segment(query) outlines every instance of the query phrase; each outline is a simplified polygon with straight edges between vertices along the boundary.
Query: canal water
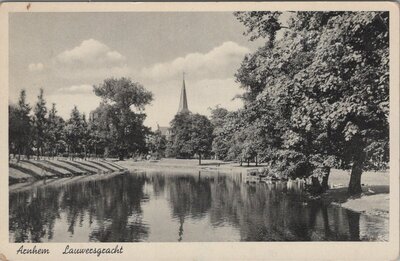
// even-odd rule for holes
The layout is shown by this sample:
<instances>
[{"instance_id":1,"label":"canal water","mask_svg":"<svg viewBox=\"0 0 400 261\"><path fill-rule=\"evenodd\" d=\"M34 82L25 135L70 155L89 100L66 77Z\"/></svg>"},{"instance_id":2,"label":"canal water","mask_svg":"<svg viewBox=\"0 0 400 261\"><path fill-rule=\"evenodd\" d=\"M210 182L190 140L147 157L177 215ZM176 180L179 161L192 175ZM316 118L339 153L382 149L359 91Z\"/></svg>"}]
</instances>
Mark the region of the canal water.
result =
<instances>
[{"instance_id":1,"label":"canal water","mask_svg":"<svg viewBox=\"0 0 400 261\"><path fill-rule=\"evenodd\" d=\"M9 193L9 242L181 242L250 241L340 241L387 240L388 220L382 218L367 216L332 205L327 206L317 201L308 201L302 187L296 183L278 182L246 182L239 176L210 173L182 174L149 172L145 173L131 173L123 175L105 176L98 179L80 179L70 182L50 184Z\"/></svg>"}]
</instances>

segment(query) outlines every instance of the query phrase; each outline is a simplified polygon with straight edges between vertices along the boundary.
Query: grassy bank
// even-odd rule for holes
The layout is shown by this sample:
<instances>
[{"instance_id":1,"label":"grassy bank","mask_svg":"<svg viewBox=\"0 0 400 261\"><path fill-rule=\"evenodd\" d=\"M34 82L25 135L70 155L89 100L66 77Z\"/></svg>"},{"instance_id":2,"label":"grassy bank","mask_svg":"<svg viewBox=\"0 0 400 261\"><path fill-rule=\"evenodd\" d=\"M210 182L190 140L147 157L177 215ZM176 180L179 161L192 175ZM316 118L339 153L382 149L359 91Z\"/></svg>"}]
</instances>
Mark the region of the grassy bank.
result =
<instances>
[{"instance_id":1,"label":"grassy bank","mask_svg":"<svg viewBox=\"0 0 400 261\"><path fill-rule=\"evenodd\" d=\"M377 216L385 218L389 218L389 193L390 177L389 172L364 172L361 179L363 192L360 196L354 197L350 197L347 192L347 186L350 179L350 173L342 170L333 170L329 179L332 188L322 195L322 199L328 202L339 205L343 207L351 210L369 215Z\"/></svg>"},{"instance_id":2,"label":"grassy bank","mask_svg":"<svg viewBox=\"0 0 400 261\"><path fill-rule=\"evenodd\" d=\"M11 184L57 178L64 178L84 175L103 174L108 174L116 172L125 171L125 168L115 163L105 160L70 160L63 158L57 159L43 159L37 160L33 159L27 160L11 160L9 163L9 183Z\"/></svg>"},{"instance_id":3,"label":"grassy bank","mask_svg":"<svg viewBox=\"0 0 400 261\"><path fill-rule=\"evenodd\" d=\"M220 161L218 160L202 160L202 164L198 165L198 159L160 159L162 160L146 161L132 161L134 160L117 161L120 165L131 170L165 170L181 172L187 172L210 171L220 172L227 173L243 173L249 170L254 169L261 168L263 165L255 166L253 163L249 168L245 165L241 167L238 163Z\"/></svg>"}]
</instances>

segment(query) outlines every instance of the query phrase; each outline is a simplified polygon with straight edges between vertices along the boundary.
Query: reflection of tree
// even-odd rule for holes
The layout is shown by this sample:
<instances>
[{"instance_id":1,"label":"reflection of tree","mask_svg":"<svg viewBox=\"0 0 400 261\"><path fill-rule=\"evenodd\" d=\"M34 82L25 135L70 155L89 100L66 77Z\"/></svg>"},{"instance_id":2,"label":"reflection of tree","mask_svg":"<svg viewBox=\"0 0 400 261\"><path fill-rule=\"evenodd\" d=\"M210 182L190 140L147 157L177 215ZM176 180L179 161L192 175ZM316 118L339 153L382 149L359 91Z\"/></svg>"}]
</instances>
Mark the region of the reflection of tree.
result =
<instances>
[{"instance_id":1,"label":"reflection of tree","mask_svg":"<svg viewBox=\"0 0 400 261\"><path fill-rule=\"evenodd\" d=\"M155 175L125 175L105 179L66 184L58 187L48 186L33 190L10 194L10 208L9 227L15 242L39 242L53 239L54 225L60 217L69 223L65 232L75 233L76 227L89 223L90 229L89 241L113 242L120 241L129 242L146 240L150 229L143 221L142 204L150 197L143 192L145 183L149 184L155 195L163 196L166 190L173 218L177 221L177 240L184 240L184 222L188 219L200 219L209 218L212 227L228 226L236 228L240 233L241 240L246 241L353 240L360 240L360 215L342 208L325 206L320 202L305 202L303 193L295 188L287 189L285 183L248 184L224 175L195 175L191 176L154 174Z\"/></svg>"},{"instance_id":2,"label":"reflection of tree","mask_svg":"<svg viewBox=\"0 0 400 261\"><path fill-rule=\"evenodd\" d=\"M14 232L14 242L42 242L42 238L48 235L48 240L52 239L55 220L59 216L58 209L58 199L59 191L52 188L33 190L29 192L23 192L11 194L9 200L9 210L10 214L9 219L9 230Z\"/></svg>"},{"instance_id":3,"label":"reflection of tree","mask_svg":"<svg viewBox=\"0 0 400 261\"><path fill-rule=\"evenodd\" d=\"M154 196L158 197L159 196L163 194L165 189L165 175L158 173L159 174L154 174L149 178L151 183L152 183Z\"/></svg>"},{"instance_id":4,"label":"reflection of tree","mask_svg":"<svg viewBox=\"0 0 400 261\"><path fill-rule=\"evenodd\" d=\"M346 218L350 218L339 208L329 208L320 202L315 202L301 203L304 196L300 190L286 189L285 183L259 184L244 184L223 176L216 184L212 184L211 188L212 196L212 206L210 212L210 217L211 223L215 226L219 226L223 223L228 223L238 228L241 235L241 240L246 241L269 241L330 240L356 240L350 234L356 234L349 231ZM330 216L334 222L331 225L328 218Z\"/></svg>"},{"instance_id":5,"label":"reflection of tree","mask_svg":"<svg viewBox=\"0 0 400 261\"><path fill-rule=\"evenodd\" d=\"M359 224L360 218L360 213L353 212L349 210L346 210L347 214L349 229L350 236L350 240L355 241L359 241L360 239L360 222Z\"/></svg>"},{"instance_id":6,"label":"reflection of tree","mask_svg":"<svg viewBox=\"0 0 400 261\"><path fill-rule=\"evenodd\" d=\"M181 241L183 237L183 224L186 216L190 215L191 218L196 219L200 219L204 217L210 208L211 204L211 198L210 183L213 182L214 178L206 178L190 176L174 176L168 178L167 182L169 189L169 199L172 209L173 218L178 218L180 227L178 232L179 238L178 240Z\"/></svg>"},{"instance_id":7,"label":"reflection of tree","mask_svg":"<svg viewBox=\"0 0 400 261\"><path fill-rule=\"evenodd\" d=\"M142 222L141 202L145 196L142 191L145 180L143 176L124 175L115 177L111 179L97 180L69 184L62 187L46 187L39 189L35 192L30 191L12 194L10 196L10 231L15 231L15 242L40 242L47 233L49 241L52 239L55 220L61 213L65 213L68 224L68 232L73 234L77 224L81 225L86 217L91 225L95 219L98 227L92 229L88 240L95 241L108 241L119 242L126 241L130 242L144 240L148 235L148 229Z\"/></svg>"},{"instance_id":8,"label":"reflection of tree","mask_svg":"<svg viewBox=\"0 0 400 261\"><path fill-rule=\"evenodd\" d=\"M117 176L112 179L95 181L88 183L83 183L65 190L70 200L64 202L68 205L64 209L69 209L68 213L72 216L71 223L76 219L78 213L84 213L87 209L95 218L98 225L90 234L90 241L113 242L130 242L143 240L148 234L148 228L143 225L142 218L141 201L144 197L143 191L144 179L142 176L135 176L129 175L125 176Z\"/></svg>"},{"instance_id":9,"label":"reflection of tree","mask_svg":"<svg viewBox=\"0 0 400 261\"><path fill-rule=\"evenodd\" d=\"M201 218L205 216L211 205L211 200L210 183L213 179L196 178L193 176L176 176L168 178L169 195L169 199L172 207L173 217L179 217L189 215L193 218Z\"/></svg>"}]
</instances>

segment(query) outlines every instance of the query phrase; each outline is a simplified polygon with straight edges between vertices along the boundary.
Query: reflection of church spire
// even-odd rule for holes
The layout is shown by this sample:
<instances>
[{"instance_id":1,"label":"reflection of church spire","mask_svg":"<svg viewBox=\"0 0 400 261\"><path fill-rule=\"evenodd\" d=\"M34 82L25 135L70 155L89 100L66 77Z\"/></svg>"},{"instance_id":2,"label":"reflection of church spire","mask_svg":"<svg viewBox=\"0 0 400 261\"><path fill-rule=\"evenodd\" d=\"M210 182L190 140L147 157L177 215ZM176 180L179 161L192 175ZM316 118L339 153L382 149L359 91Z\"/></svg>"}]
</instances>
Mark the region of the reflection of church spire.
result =
<instances>
[{"instance_id":1,"label":"reflection of church spire","mask_svg":"<svg viewBox=\"0 0 400 261\"><path fill-rule=\"evenodd\" d=\"M178 113L189 112L187 101L186 91L185 84L185 79L184 77L185 73L183 73L183 83L181 92L179 108L178 109Z\"/></svg>"},{"instance_id":2,"label":"reflection of church spire","mask_svg":"<svg viewBox=\"0 0 400 261\"><path fill-rule=\"evenodd\" d=\"M183 230L184 216L180 216L179 219L180 226L179 229L178 236L179 234L178 242L181 242L183 238Z\"/></svg>"}]
</instances>

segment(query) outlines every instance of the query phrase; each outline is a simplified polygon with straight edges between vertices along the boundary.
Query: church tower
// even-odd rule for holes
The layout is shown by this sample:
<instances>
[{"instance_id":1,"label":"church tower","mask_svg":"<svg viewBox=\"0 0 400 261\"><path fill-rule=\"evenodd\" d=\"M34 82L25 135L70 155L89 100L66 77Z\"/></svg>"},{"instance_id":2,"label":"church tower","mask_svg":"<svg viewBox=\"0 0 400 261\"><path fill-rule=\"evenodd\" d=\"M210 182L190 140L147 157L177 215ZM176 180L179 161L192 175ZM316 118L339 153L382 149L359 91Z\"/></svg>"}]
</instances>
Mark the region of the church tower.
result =
<instances>
[{"instance_id":1,"label":"church tower","mask_svg":"<svg viewBox=\"0 0 400 261\"><path fill-rule=\"evenodd\" d=\"M179 108L178 109L178 113L189 112L187 101L186 90L185 86L185 82L184 73L183 74L183 83L181 92Z\"/></svg>"}]
</instances>

